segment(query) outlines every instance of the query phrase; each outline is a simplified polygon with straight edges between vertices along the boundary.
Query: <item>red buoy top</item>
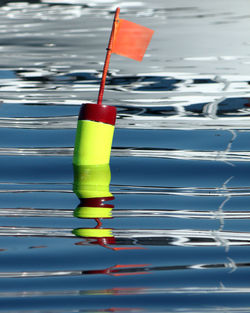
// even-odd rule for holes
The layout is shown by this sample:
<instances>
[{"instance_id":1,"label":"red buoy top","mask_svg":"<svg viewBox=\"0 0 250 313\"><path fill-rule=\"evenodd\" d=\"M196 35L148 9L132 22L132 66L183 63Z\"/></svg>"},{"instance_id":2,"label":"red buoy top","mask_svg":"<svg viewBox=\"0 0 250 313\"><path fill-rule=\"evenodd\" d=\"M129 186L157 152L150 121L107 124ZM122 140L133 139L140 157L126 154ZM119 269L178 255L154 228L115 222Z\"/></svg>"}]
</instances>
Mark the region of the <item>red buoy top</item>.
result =
<instances>
[{"instance_id":1,"label":"red buoy top","mask_svg":"<svg viewBox=\"0 0 250 313\"><path fill-rule=\"evenodd\" d=\"M82 105L80 111L78 120L87 120L105 123L106 124L115 125L116 117L116 108L113 106L104 105L89 103Z\"/></svg>"}]
</instances>

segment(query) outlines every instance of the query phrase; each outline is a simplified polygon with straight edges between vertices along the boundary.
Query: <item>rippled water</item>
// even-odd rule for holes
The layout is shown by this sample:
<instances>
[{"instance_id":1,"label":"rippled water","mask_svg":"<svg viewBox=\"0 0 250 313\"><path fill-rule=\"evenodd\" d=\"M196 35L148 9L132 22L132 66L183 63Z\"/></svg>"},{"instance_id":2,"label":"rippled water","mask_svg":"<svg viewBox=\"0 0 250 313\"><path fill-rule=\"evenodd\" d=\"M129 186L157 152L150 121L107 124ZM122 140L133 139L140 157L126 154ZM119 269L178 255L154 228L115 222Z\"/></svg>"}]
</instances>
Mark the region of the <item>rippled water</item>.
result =
<instances>
[{"instance_id":1,"label":"rippled water","mask_svg":"<svg viewBox=\"0 0 250 313\"><path fill-rule=\"evenodd\" d=\"M249 228L250 166L250 79L249 0L178 1L54 0L24 2L2 1L0 8L0 204L0 311L11 312L250 312L249 255L250 235ZM96 101L106 47L115 8L121 6L121 17L155 29L155 34L142 63L113 55L103 103L117 106L118 114L111 159L111 179L110 190L114 197L111 218L100 220L76 218L79 201L73 190L72 157L77 117L81 103ZM112 239L81 236L85 229L105 229L112 233Z\"/></svg>"}]
</instances>

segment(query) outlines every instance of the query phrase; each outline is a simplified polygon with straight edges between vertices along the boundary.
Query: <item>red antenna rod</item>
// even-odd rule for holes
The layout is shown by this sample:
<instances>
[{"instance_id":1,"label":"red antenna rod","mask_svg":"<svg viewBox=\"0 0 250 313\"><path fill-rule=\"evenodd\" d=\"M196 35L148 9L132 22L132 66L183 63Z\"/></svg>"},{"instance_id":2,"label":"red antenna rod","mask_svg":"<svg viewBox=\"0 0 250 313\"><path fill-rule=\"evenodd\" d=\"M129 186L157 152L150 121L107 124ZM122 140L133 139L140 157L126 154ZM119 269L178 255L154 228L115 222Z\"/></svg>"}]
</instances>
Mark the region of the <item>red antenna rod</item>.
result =
<instances>
[{"instance_id":1,"label":"red antenna rod","mask_svg":"<svg viewBox=\"0 0 250 313\"><path fill-rule=\"evenodd\" d=\"M120 11L120 10L119 6L116 10L114 19L111 33L107 50L105 61L103 69L102 78L99 91L98 97L97 104L101 105L102 103L103 96L106 79L107 74L110 60L111 55L112 51L112 47L114 39L115 33Z\"/></svg>"}]
</instances>

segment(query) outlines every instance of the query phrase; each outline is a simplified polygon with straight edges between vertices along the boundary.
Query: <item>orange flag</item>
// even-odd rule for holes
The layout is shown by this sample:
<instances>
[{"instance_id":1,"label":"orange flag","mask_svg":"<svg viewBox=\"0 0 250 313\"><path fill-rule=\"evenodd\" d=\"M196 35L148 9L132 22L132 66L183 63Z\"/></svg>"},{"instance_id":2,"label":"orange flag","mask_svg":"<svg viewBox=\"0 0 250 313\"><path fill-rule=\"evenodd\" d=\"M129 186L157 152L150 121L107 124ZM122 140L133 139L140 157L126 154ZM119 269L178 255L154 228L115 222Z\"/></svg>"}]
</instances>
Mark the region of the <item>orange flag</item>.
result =
<instances>
[{"instance_id":1,"label":"orange flag","mask_svg":"<svg viewBox=\"0 0 250 313\"><path fill-rule=\"evenodd\" d=\"M111 33L107 50L106 58L104 64L102 78L99 91L98 97L97 104L101 105L103 96L104 90L110 59L112 52L138 61L142 61L143 57L148 46L154 31L150 29L145 27L123 19L119 19L120 8L118 7L116 10Z\"/></svg>"},{"instance_id":2,"label":"orange flag","mask_svg":"<svg viewBox=\"0 0 250 313\"><path fill-rule=\"evenodd\" d=\"M138 61L142 61L144 55L147 48L149 44L154 31L148 28L138 24L122 19L118 19L118 24L115 31L113 44L112 47L111 52L116 54L130 58Z\"/></svg>"}]
</instances>

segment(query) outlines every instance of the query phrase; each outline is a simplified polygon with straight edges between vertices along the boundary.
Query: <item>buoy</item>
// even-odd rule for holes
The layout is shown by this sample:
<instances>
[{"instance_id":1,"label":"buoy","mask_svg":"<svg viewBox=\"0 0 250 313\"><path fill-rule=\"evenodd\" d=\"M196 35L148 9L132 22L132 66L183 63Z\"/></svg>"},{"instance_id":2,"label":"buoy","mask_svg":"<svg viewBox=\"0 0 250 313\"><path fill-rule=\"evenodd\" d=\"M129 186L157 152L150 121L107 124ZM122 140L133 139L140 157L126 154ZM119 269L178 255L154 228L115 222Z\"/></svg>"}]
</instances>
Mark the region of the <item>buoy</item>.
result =
<instances>
[{"instance_id":1,"label":"buoy","mask_svg":"<svg viewBox=\"0 0 250 313\"><path fill-rule=\"evenodd\" d=\"M83 105L80 110L78 121L77 128L73 161L73 164L78 166L87 165L98 165L109 164L116 117L116 108L112 106L95 104L88 103Z\"/></svg>"}]
</instances>

